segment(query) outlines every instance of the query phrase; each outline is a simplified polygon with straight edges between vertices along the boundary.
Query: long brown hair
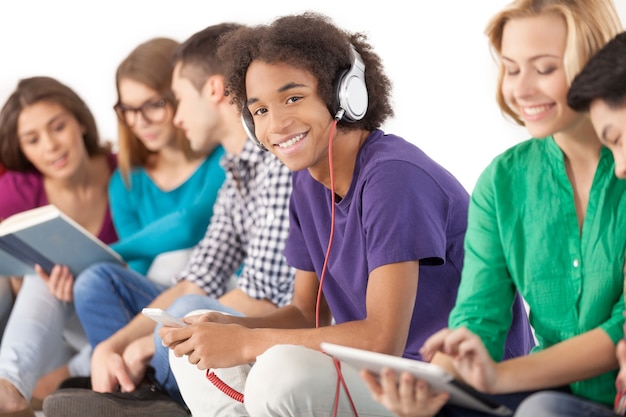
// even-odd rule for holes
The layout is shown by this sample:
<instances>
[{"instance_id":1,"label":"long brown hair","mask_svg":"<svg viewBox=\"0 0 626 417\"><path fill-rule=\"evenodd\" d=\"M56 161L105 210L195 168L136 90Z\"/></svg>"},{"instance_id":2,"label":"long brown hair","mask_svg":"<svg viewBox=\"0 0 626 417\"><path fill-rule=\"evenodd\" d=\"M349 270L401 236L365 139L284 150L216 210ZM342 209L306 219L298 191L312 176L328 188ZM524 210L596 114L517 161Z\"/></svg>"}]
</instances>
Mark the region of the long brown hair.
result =
<instances>
[{"instance_id":1,"label":"long brown hair","mask_svg":"<svg viewBox=\"0 0 626 417\"><path fill-rule=\"evenodd\" d=\"M58 104L71 113L85 130L83 137L86 150L90 157L108 153L109 147L100 143L100 138L94 117L88 107L78 94L66 85L53 78L44 76L38 76L20 80L15 90L9 97L0 111L0 162L6 169L21 172L37 172L36 168L30 163L21 150L18 134L18 119L23 109L38 102L44 101Z\"/></svg>"}]
</instances>

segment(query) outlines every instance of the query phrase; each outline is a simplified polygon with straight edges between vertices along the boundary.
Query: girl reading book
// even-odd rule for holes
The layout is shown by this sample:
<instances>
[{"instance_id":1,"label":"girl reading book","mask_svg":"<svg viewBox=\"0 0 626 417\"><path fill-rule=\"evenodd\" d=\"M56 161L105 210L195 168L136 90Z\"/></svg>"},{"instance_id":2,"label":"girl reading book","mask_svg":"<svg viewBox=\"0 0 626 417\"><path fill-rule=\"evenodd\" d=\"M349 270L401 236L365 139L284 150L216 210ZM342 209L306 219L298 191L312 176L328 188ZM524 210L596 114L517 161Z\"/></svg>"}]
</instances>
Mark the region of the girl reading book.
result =
<instances>
[{"instance_id":1,"label":"girl reading book","mask_svg":"<svg viewBox=\"0 0 626 417\"><path fill-rule=\"evenodd\" d=\"M146 274L156 258L165 253L174 254L192 247L201 239L212 214L212 207L225 175L218 163L224 150L216 145L201 152L192 152L183 131L174 126L175 101L170 90L172 67L170 55L178 43L172 39L156 38L137 46L119 66L116 75L118 102L114 107L119 119L119 168L106 178L104 191L109 193L113 222L120 240L110 246L123 257L135 272ZM74 278L66 269L62 275L51 274L51 290L45 296L58 306L72 305L74 285ZM81 362L83 366L79 373L61 364L47 384L43 395L54 389L63 378L75 375L89 375L89 349L84 345L86 352ZM15 395L15 389L10 389L12 398L17 398L14 406L7 406L5 411L21 410L32 391L32 385L23 381L19 374L8 379L23 399ZM36 350L48 345L22 338L14 342ZM3 378L3 356L0 349L0 378ZM181 269L185 260L184 256L174 264ZM12 366L20 369L32 367L17 365L13 359ZM3 399L2 383L0 379L0 404ZM161 283L164 289L167 284Z\"/></svg>"},{"instance_id":2,"label":"girl reading book","mask_svg":"<svg viewBox=\"0 0 626 417\"><path fill-rule=\"evenodd\" d=\"M108 200L108 181L116 166L116 157L101 142L94 118L84 101L71 89L57 80L47 77L35 77L21 80L0 111L0 163L8 170L0 178L0 218L47 204L53 204L105 243L112 243L118 239L110 215ZM45 391L46 381L59 381L69 374L87 374L89 370L89 349L71 304L59 301L46 286L63 280L69 273L68 268L57 264L48 275L39 268L40 276L30 275L13 281L20 284L0 346L0 414L24 410L23 416L34 415L28 408L30 399L40 377L47 374L39 388ZM4 291L8 289L8 279L2 279ZM5 297L12 300L13 292Z\"/></svg>"}]
</instances>

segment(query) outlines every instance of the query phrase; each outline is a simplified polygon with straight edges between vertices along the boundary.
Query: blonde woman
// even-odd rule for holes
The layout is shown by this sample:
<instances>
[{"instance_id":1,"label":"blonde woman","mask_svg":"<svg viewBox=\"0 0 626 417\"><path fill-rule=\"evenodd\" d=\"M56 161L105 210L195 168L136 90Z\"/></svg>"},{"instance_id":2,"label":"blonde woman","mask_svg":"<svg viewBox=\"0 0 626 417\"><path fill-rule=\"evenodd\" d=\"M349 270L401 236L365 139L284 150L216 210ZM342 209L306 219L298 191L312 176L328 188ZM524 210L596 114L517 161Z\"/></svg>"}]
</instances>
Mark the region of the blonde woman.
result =
<instances>
[{"instance_id":1,"label":"blonde woman","mask_svg":"<svg viewBox=\"0 0 626 417\"><path fill-rule=\"evenodd\" d=\"M427 340L422 350L425 358L446 366L479 390L495 395L514 409L528 393L550 388L565 391L610 406L614 400L616 370L615 345L623 336L623 269L626 240L626 183L614 177L614 161L610 151L602 146L587 115L576 112L568 106L567 93L571 82L591 56L623 29L611 0L515 0L493 17L486 31L500 67L497 100L503 112L528 129L532 137L497 156L481 175L473 191L470 203L463 274L456 303L449 320L450 328L440 331ZM434 415L446 400L440 395L432 395L426 385L418 383L416 391L411 391L414 381L404 375L398 391L390 382L396 379L389 375L379 385L370 375L366 376L376 397L402 417ZM516 289L529 304L531 321L538 343L531 355L500 362L505 335L510 325L510 308ZM444 406L437 415L453 415L453 407ZM423 412L429 403L435 407Z\"/></svg>"}]
</instances>

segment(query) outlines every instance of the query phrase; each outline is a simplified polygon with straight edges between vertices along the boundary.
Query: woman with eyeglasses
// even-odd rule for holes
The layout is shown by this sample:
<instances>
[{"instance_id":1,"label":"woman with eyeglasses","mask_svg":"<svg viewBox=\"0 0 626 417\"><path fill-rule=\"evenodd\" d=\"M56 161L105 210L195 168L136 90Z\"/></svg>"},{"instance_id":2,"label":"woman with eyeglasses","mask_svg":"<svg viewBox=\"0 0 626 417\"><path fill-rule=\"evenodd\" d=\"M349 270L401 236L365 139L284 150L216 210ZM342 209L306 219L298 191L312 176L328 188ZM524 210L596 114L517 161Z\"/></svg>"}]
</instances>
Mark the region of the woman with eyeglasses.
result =
<instances>
[{"instance_id":1,"label":"woman with eyeglasses","mask_svg":"<svg viewBox=\"0 0 626 417\"><path fill-rule=\"evenodd\" d=\"M176 102L171 91L172 64L171 55L179 42L166 38L154 38L137 46L118 66L116 76L118 100L114 108L118 116L118 169L111 178L109 189L113 219L120 241L112 246L127 262L134 271L157 280L166 280L163 285L170 285L176 268L183 269L185 257L180 261L176 253L187 253L202 238L210 219L218 190L225 179L225 174L219 163L224 151L215 139L207 149L192 150L183 130L173 124ZM167 263L169 271L154 270ZM162 260L149 269L159 254Z\"/></svg>"},{"instance_id":2,"label":"woman with eyeglasses","mask_svg":"<svg viewBox=\"0 0 626 417\"><path fill-rule=\"evenodd\" d=\"M178 128L174 123L176 104L170 88L173 71L172 54L179 43L169 38L154 38L137 46L118 66L116 76L118 100L114 108L118 116L118 168L112 176L109 185L109 195L113 221L120 240L111 247L125 259L133 272L139 275L138 284L126 290L134 293L148 304L174 282L175 274L182 270L194 246L202 239L212 215L212 208L225 177L220 161L224 151L217 141L206 140L204 149L192 149L183 129ZM99 298L106 297L99 284L117 286L117 282L109 282L109 271L116 271L114 264L99 263L89 267L78 276L72 292L75 299L94 299L90 294L97 292ZM125 324L110 319L92 328L93 323L82 319L81 305L75 306L92 348L98 343L94 334L106 330L112 334ZM141 363L153 353L154 345L150 337L136 339L127 351L136 360L137 368L146 369ZM133 306L119 305L128 318L140 313L136 302Z\"/></svg>"},{"instance_id":3,"label":"woman with eyeglasses","mask_svg":"<svg viewBox=\"0 0 626 417\"><path fill-rule=\"evenodd\" d=\"M116 167L116 158L100 140L94 117L82 99L69 87L50 77L32 77L20 81L0 111L0 162L7 170L0 178L0 219L27 210L49 204L53 204L105 243L115 242L117 238L110 214L107 189L110 176ZM0 306L3 316L9 316L0 347L0 416L35 416L29 405L32 396L40 398L54 389L65 376L89 373L90 349L71 303L66 302L71 291L65 284L73 279L66 266L56 265L49 274L36 267L38 274L12 278L0 277Z\"/></svg>"},{"instance_id":4,"label":"woman with eyeglasses","mask_svg":"<svg viewBox=\"0 0 626 417\"><path fill-rule=\"evenodd\" d=\"M121 304L120 308L128 318L140 313L142 301L147 305L174 282L175 276L185 265L193 247L202 239L213 212L212 208L225 177L220 161L224 151L216 139L203 141L203 149L192 149L184 131L175 125L176 102L170 89L173 70L172 55L179 42L166 38L154 38L137 46L118 66L116 76L118 100L114 108L118 116L118 169L113 173L109 185L109 195L113 221L120 240L110 246L126 260L132 272L138 275L132 287L123 288L136 296L133 306ZM107 294L101 287L125 285L109 279L117 271L116 266L98 262L85 270L77 277L73 290L73 299L95 299L88 294L97 293L98 299L105 299ZM111 317L95 324L83 319L82 304L76 304L75 308L92 348L99 342L95 339L100 332L114 333L126 324L118 322ZM144 364L154 353L154 344L150 336L134 339L126 351L137 369L145 370ZM74 380L72 384L81 386L82 382Z\"/></svg>"}]
</instances>

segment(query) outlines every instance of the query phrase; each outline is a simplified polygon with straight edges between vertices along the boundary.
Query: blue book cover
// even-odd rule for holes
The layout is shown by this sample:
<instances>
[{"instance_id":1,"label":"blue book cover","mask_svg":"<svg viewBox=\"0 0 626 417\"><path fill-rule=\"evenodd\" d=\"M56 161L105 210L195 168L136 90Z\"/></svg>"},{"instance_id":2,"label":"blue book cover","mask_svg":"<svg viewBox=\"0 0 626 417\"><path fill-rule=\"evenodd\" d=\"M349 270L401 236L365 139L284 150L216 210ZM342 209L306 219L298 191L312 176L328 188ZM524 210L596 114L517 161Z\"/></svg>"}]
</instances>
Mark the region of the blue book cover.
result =
<instances>
[{"instance_id":1,"label":"blue book cover","mask_svg":"<svg viewBox=\"0 0 626 417\"><path fill-rule=\"evenodd\" d=\"M124 265L122 258L105 244L53 205L47 205L10 216L0 224L0 276L18 276L35 273L34 268L35 263L41 265L45 271L49 272L55 264L67 265L75 277L86 268L94 263L106 261Z\"/></svg>"}]
</instances>

